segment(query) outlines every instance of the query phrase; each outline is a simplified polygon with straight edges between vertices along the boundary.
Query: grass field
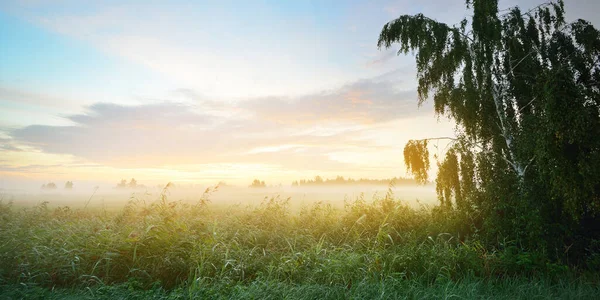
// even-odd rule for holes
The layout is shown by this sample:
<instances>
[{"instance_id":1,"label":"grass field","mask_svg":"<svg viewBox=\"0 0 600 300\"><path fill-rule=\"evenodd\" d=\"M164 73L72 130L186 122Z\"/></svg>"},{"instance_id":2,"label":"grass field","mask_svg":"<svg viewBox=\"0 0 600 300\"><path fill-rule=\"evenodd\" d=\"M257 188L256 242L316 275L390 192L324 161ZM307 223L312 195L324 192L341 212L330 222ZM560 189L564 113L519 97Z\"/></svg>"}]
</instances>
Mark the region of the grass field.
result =
<instances>
[{"instance_id":1,"label":"grass field","mask_svg":"<svg viewBox=\"0 0 600 300\"><path fill-rule=\"evenodd\" d=\"M411 207L390 193L366 200L362 196L346 202L343 208L316 202L295 210L290 209L292 199L276 197L265 198L259 205L217 205L210 202L212 190L207 190L197 202L169 201L167 188L158 196L133 197L122 210L89 209L62 207L50 208L47 203L25 208L6 203L0 203L0 291L1 298L50 298L59 299L102 298L121 299L174 298L334 299L343 298L393 299L404 298L481 298L594 299L600 291L598 276L593 272L571 268L524 251L510 241L504 241L501 248L491 249L478 241L465 239L452 231L453 223L432 209Z\"/></svg>"},{"instance_id":2,"label":"grass field","mask_svg":"<svg viewBox=\"0 0 600 300\"><path fill-rule=\"evenodd\" d=\"M230 285L224 283L178 288L167 291L157 286L147 289L140 289L135 283L79 288L56 289L52 290L36 286L14 285L0 287L1 299L166 299L329 299L598 299L598 287L588 283L572 282L551 283L543 280L510 279L496 280L469 279L456 282L449 281L445 282L440 281L430 284L426 284L416 281L397 279L389 279L378 282L363 281L349 288L339 285L301 284L293 284L274 281L257 280L250 283Z\"/></svg>"}]
</instances>

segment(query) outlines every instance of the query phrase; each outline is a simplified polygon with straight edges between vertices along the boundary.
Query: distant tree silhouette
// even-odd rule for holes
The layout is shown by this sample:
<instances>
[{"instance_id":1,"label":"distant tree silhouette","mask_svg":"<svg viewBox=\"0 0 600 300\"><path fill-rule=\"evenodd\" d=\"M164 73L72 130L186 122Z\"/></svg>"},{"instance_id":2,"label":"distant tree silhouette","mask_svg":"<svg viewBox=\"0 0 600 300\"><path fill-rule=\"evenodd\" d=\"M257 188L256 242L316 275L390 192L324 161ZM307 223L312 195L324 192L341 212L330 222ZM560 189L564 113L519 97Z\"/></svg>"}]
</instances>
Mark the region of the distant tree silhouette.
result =
<instances>
[{"instance_id":1,"label":"distant tree silhouette","mask_svg":"<svg viewBox=\"0 0 600 300\"><path fill-rule=\"evenodd\" d=\"M356 185L360 184L375 185L388 185L392 180L395 185L413 185L417 184L416 180L408 178L397 177L386 179L371 179L361 178L357 180L351 178L347 178L347 179L342 176L338 176L334 179L324 179L320 176L316 176L314 180L309 179L309 180L302 179L302 180L292 182L292 187L303 186L328 185Z\"/></svg>"},{"instance_id":2,"label":"distant tree silhouette","mask_svg":"<svg viewBox=\"0 0 600 300\"><path fill-rule=\"evenodd\" d=\"M133 178L132 178L129 183L128 186L131 188L136 188L137 186L137 180L136 180Z\"/></svg>"},{"instance_id":3,"label":"distant tree silhouette","mask_svg":"<svg viewBox=\"0 0 600 300\"><path fill-rule=\"evenodd\" d=\"M45 190L52 190L57 188L56 184L52 182L49 182L49 183L42 185L42 187L41 188Z\"/></svg>"},{"instance_id":4,"label":"distant tree silhouette","mask_svg":"<svg viewBox=\"0 0 600 300\"><path fill-rule=\"evenodd\" d=\"M262 188L266 187L266 185L264 181L261 181L257 179L254 179L254 180L250 186L248 187L257 188Z\"/></svg>"},{"instance_id":5,"label":"distant tree silhouette","mask_svg":"<svg viewBox=\"0 0 600 300\"><path fill-rule=\"evenodd\" d=\"M220 182L216 185L219 187L229 187L229 185L224 181L218 181Z\"/></svg>"},{"instance_id":6,"label":"distant tree silhouette","mask_svg":"<svg viewBox=\"0 0 600 300\"><path fill-rule=\"evenodd\" d=\"M325 181L321 178L323 177L317 176L315 178L315 182L316 184L320 184L324 182Z\"/></svg>"},{"instance_id":7,"label":"distant tree silhouette","mask_svg":"<svg viewBox=\"0 0 600 300\"><path fill-rule=\"evenodd\" d=\"M120 181L121 182L117 184L117 188L126 188L128 187L127 182L125 179L123 179Z\"/></svg>"},{"instance_id":8,"label":"distant tree silhouette","mask_svg":"<svg viewBox=\"0 0 600 300\"><path fill-rule=\"evenodd\" d=\"M73 182L71 181L67 181L65 184L64 188L67 189L72 189L73 187Z\"/></svg>"},{"instance_id":9,"label":"distant tree silhouette","mask_svg":"<svg viewBox=\"0 0 600 300\"><path fill-rule=\"evenodd\" d=\"M137 180L135 178L131 178L131 179L128 183L127 180L123 179L117 184L116 188L121 189L127 189L125 188L133 189L137 189L144 188L147 186L138 184Z\"/></svg>"}]
</instances>

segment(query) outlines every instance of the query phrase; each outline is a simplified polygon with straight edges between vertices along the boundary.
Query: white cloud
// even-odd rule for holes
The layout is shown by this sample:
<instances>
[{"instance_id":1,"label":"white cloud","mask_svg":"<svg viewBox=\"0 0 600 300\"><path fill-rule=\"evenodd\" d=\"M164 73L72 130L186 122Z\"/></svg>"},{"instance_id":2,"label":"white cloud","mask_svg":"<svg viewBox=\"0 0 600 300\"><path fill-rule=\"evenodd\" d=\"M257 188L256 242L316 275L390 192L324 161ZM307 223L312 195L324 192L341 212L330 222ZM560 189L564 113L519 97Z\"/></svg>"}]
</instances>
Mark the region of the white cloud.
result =
<instances>
[{"instance_id":1,"label":"white cloud","mask_svg":"<svg viewBox=\"0 0 600 300\"><path fill-rule=\"evenodd\" d=\"M400 90L402 72L397 71L388 74L351 83L329 91L299 97L277 98L253 98L234 102L214 101L189 89L175 90L170 95L189 100L185 103L166 102L127 106L107 103L98 103L88 107L85 113L71 115L66 118L73 125L65 126L33 125L10 131L11 145L37 148L46 153L67 154L85 161L119 168L184 168L188 165L227 164L257 164L274 166L287 170L337 170L341 172L357 171L356 166L367 167L369 157L380 162L395 153L400 157L400 148L410 136L408 132L398 135L394 122L408 118L427 118L434 124L430 108L417 108L415 91ZM402 168L401 162L396 159L394 165L375 163L391 170ZM390 129L380 135L374 134L373 127ZM352 161L351 157L360 157L362 162ZM387 144L380 141L389 140Z\"/></svg>"}]
</instances>

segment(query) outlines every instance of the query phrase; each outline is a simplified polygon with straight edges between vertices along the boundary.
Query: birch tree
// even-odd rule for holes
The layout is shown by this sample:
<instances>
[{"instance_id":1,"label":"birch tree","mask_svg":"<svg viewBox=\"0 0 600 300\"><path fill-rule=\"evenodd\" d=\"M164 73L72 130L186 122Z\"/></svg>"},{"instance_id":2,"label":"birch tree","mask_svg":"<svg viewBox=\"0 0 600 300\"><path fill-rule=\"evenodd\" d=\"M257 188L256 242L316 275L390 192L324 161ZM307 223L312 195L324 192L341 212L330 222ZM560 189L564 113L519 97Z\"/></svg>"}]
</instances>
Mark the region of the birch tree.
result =
<instances>
[{"instance_id":1,"label":"birch tree","mask_svg":"<svg viewBox=\"0 0 600 300\"><path fill-rule=\"evenodd\" d=\"M378 47L390 48L394 43L400 46L399 54L415 53L418 84L418 105L432 98L436 115L452 118L457 125L455 137L448 138L452 145L436 162L439 169L435 182L441 208L457 213L470 224L468 233L484 231L491 240L509 236L525 246L544 241L547 247L560 247L568 245L574 235L585 233L587 240L600 237L600 230L590 233L592 224L599 221L600 199L600 34L588 21L580 20L570 23L565 22L563 0L542 4L526 12L516 7L499 12L498 0L466 0L467 8L472 10L472 18L453 25L442 23L422 15L404 15L384 25L379 38ZM427 181L430 164L429 143L440 136L422 140L411 140L405 145L404 158L408 170L421 182Z\"/></svg>"}]
</instances>

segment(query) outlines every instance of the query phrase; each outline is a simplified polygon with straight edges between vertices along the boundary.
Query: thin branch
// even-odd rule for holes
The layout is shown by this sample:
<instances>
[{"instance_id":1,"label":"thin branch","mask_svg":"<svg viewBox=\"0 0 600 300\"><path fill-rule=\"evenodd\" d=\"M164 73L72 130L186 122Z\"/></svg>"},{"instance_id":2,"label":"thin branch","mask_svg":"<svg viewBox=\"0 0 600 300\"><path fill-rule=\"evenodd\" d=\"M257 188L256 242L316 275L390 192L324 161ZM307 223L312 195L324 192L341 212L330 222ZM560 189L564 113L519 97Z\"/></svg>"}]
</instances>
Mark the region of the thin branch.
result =
<instances>
[{"instance_id":1,"label":"thin branch","mask_svg":"<svg viewBox=\"0 0 600 300\"><path fill-rule=\"evenodd\" d=\"M524 173L531 164L534 160L535 158L535 154L530 160L526 166L525 166L524 171Z\"/></svg>"},{"instance_id":2,"label":"thin branch","mask_svg":"<svg viewBox=\"0 0 600 300\"><path fill-rule=\"evenodd\" d=\"M509 73L513 73L517 66L521 63L527 58L534 53L538 53L540 52L538 48L537 50L537 47L534 47L528 54L523 57L513 66L511 68L509 72Z\"/></svg>"},{"instance_id":3,"label":"thin branch","mask_svg":"<svg viewBox=\"0 0 600 300\"><path fill-rule=\"evenodd\" d=\"M529 15L534 11L540 8L548 6L552 6L554 3L554 1L550 1L538 5L530 9L526 12L522 13L521 16ZM500 17L505 17L509 15L511 10L519 6L514 6L512 7L507 8L500 10L498 10L498 13L502 12L506 12L508 13L501 14Z\"/></svg>"},{"instance_id":4,"label":"thin branch","mask_svg":"<svg viewBox=\"0 0 600 300\"><path fill-rule=\"evenodd\" d=\"M518 110L518 113L521 113L522 110L534 102L537 98L537 96L535 97L528 103L522 107Z\"/></svg>"},{"instance_id":5,"label":"thin branch","mask_svg":"<svg viewBox=\"0 0 600 300\"><path fill-rule=\"evenodd\" d=\"M459 141L465 142L471 146L480 149L482 152L487 153L493 153L493 151L484 148L480 145L471 142L465 139L461 139L450 137L438 137L434 138L428 138L416 140L413 141L420 142L424 141L441 140L449 140L453 142L461 142ZM516 171L517 167L514 162L513 162L507 158L503 155L500 155L500 157Z\"/></svg>"}]
</instances>

